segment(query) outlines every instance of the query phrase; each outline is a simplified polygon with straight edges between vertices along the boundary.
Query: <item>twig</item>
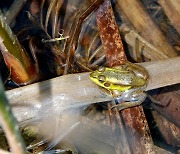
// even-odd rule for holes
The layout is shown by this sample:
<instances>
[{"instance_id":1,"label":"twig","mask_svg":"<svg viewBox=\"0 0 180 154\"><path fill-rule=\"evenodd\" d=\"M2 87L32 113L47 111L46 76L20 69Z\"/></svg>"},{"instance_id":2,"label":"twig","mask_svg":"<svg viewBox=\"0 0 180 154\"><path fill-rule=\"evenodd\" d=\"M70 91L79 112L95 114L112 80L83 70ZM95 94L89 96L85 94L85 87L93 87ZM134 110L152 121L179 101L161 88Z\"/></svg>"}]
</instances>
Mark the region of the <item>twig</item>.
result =
<instances>
[{"instance_id":1,"label":"twig","mask_svg":"<svg viewBox=\"0 0 180 154\"><path fill-rule=\"evenodd\" d=\"M163 34L156 24L152 21L151 17L145 12L143 7L140 1L132 0L125 0L127 1L121 0L117 0L117 3L116 3L120 10L119 12L123 12L125 15L135 28L137 32L149 42L152 44L162 52L168 56L168 57L172 57L177 56L176 52L174 51L172 47L168 42ZM133 11L128 11L131 10Z\"/></svg>"},{"instance_id":2,"label":"twig","mask_svg":"<svg viewBox=\"0 0 180 154\"><path fill-rule=\"evenodd\" d=\"M46 104L51 104L54 114L58 113L60 110L65 109L72 107L84 105L101 102L112 100L112 97L106 95L94 84L90 81L89 77L89 73L81 73L79 74L74 74L66 75L49 80L41 82L11 90L7 91L6 93L11 104L15 115L20 122L29 119L37 117L38 115L37 113L40 111L42 106ZM147 90L159 88L164 86L176 84L180 83L180 56L175 58L164 60L144 63L140 64L145 67L148 71L150 75L149 85L148 83ZM175 67L172 70L172 65ZM48 113L52 113L49 110Z\"/></svg>"},{"instance_id":3,"label":"twig","mask_svg":"<svg viewBox=\"0 0 180 154\"><path fill-rule=\"evenodd\" d=\"M171 22L179 34L180 34L180 10L179 12L180 8L180 3L178 1L168 0L169 1L165 0L158 0L158 1L160 4L165 13L168 17Z\"/></svg>"}]
</instances>

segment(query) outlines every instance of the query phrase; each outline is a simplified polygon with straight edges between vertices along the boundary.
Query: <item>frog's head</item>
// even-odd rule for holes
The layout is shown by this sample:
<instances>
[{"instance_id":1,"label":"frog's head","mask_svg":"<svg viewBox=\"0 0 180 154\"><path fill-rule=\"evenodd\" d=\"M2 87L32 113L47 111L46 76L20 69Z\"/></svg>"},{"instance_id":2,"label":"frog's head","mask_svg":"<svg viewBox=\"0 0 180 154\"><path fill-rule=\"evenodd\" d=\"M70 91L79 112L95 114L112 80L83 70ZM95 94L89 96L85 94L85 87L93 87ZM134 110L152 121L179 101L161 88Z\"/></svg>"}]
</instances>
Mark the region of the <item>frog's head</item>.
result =
<instances>
[{"instance_id":1,"label":"frog's head","mask_svg":"<svg viewBox=\"0 0 180 154\"><path fill-rule=\"evenodd\" d=\"M109 88L110 86L111 85L106 82L106 78L103 74L102 72L104 72L106 68L104 67L100 67L99 69L94 71L91 73L90 74L90 79L96 84L101 87L105 87Z\"/></svg>"}]
</instances>

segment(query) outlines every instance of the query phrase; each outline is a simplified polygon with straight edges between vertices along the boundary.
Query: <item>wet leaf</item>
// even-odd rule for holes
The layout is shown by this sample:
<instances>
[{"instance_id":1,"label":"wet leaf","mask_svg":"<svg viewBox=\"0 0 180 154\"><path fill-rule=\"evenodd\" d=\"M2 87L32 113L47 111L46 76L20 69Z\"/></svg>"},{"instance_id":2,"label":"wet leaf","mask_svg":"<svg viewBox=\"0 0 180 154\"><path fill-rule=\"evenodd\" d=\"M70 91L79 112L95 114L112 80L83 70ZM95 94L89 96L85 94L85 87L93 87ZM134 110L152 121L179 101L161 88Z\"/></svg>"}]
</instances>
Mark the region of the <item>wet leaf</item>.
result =
<instances>
[{"instance_id":1,"label":"wet leaf","mask_svg":"<svg viewBox=\"0 0 180 154\"><path fill-rule=\"evenodd\" d=\"M4 18L2 13L0 11L0 48L5 62L7 66L10 71L11 75L11 79L18 84L25 84L30 83L35 80L35 79L37 76L37 69L30 59L25 51L21 46L16 37L13 33L10 28L6 23L5 18Z\"/></svg>"}]
</instances>

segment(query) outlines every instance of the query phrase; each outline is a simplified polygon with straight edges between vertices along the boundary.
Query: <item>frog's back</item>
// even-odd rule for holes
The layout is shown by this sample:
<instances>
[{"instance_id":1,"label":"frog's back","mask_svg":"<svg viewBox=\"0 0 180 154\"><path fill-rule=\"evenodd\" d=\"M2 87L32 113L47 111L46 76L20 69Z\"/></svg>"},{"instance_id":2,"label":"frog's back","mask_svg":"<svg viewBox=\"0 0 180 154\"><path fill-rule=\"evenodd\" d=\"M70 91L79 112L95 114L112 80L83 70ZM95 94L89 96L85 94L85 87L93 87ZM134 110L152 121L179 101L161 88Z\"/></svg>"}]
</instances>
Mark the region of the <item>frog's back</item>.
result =
<instances>
[{"instance_id":1,"label":"frog's back","mask_svg":"<svg viewBox=\"0 0 180 154\"><path fill-rule=\"evenodd\" d=\"M106 78L106 81L110 82L114 84L131 85L134 75L133 72L130 72L126 70L121 71L123 70L121 70L109 68L105 68L107 69L103 72L103 74Z\"/></svg>"},{"instance_id":2,"label":"frog's back","mask_svg":"<svg viewBox=\"0 0 180 154\"><path fill-rule=\"evenodd\" d=\"M104 72L103 71L103 76L107 77L106 78L106 81L114 84L121 85L126 85L137 86L142 85L144 84L144 80L141 79L135 75L133 71L124 70L120 70L112 68L106 68Z\"/></svg>"}]
</instances>

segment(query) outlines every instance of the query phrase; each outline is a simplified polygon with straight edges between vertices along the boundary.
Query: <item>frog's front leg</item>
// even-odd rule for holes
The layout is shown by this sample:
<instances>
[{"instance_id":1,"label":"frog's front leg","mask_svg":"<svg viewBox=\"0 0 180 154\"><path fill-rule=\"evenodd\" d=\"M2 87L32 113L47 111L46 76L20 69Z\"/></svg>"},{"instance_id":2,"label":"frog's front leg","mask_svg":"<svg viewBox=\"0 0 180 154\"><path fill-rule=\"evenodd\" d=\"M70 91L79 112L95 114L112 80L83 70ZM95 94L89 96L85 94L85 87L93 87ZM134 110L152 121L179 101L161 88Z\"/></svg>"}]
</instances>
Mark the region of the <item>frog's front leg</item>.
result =
<instances>
[{"instance_id":1,"label":"frog's front leg","mask_svg":"<svg viewBox=\"0 0 180 154\"><path fill-rule=\"evenodd\" d=\"M132 90L128 90L124 92L123 93L119 98L115 98L118 102L118 100L122 100L125 101L125 102L117 104L117 105L112 106L112 108L117 107L119 111L123 110L124 109L140 105L145 99L146 99L147 95L145 92L141 91L134 91L134 89L130 89Z\"/></svg>"}]
</instances>

